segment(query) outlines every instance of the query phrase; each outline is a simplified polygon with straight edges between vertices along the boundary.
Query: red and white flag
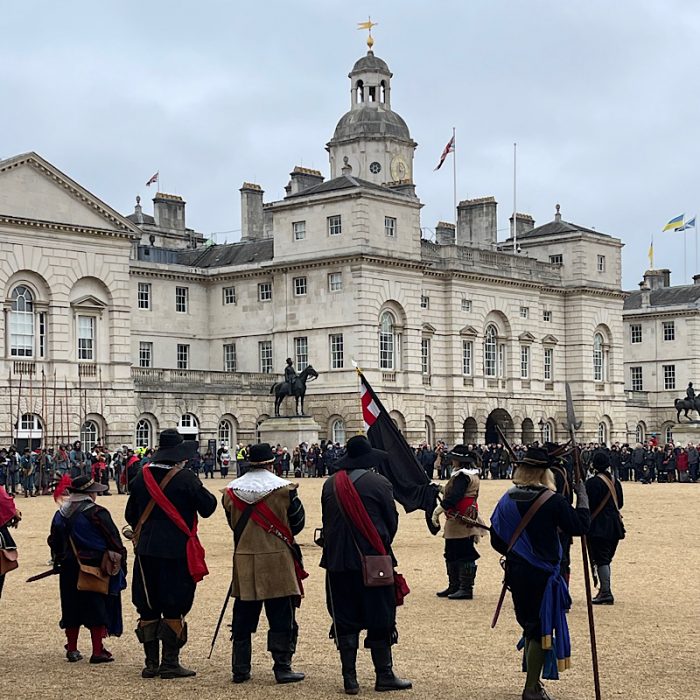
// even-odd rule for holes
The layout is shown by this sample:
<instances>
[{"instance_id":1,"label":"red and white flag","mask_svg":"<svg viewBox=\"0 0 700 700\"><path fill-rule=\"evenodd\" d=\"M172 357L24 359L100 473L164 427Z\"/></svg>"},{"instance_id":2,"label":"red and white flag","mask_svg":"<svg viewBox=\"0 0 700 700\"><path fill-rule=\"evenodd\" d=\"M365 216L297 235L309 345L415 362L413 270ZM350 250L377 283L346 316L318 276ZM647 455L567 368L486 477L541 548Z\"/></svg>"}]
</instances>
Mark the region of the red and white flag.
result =
<instances>
[{"instance_id":1,"label":"red and white flag","mask_svg":"<svg viewBox=\"0 0 700 700\"><path fill-rule=\"evenodd\" d=\"M146 186L149 187L157 182L159 182L159 172L157 172L146 182Z\"/></svg>"},{"instance_id":2,"label":"red and white flag","mask_svg":"<svg viewBox=\"0 0 700 700\"><path fill-rule=\"evenodd\" d=\"M454 134L447 144L442 153L438 164L434 170L436 171L440 169L449 153L453 153L455 149L455 137Z\"/></svg>"}]
</instances>

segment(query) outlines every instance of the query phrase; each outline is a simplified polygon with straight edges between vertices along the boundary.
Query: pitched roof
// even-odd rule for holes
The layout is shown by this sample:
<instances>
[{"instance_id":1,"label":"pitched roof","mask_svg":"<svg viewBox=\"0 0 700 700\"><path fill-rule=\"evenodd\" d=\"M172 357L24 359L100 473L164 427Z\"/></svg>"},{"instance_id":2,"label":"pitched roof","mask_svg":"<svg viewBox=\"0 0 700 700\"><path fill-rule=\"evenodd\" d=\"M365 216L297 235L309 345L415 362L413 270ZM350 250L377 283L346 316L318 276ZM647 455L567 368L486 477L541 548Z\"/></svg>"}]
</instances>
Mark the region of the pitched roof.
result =
<instances>
[{"instance_id":1,"label":"pitched roof","mask_svg":"<svg viewBox=\"0 0 700 700\"><path fill-rule=\"evenodd\" d=\"M192 267L207 268L240 265L272 260L273 256L273 238L245 241L229 244L213 245L193 250L186 250L178 253L178 263Z\"/></svg>"},{"instance_id":2,"label":"pitched roof","mask_svg":"<svg viewBox=\"0 0 700 700\"><path fill-rule=\"evenodd\" d=\"M293 194L287 196L285 199L348 189L359 188L369 189L386 193L399 194L403 194L388 187L382 186L363 179L344 174L340 176Z\"/></svg>"},{"instance_id":3,"label":"pitched roof","mask_svg":"<svg viewBox=\"0 0 700 700\"><path fill-rule=\"evenodd\" d=\"M544 236L557 235L571 233L589 233L610 238L611 236L596 230L561 220L557 221L555 220L533 229L519 234L518 238L532 238L540 236Z\"/></svg>"},{"instance_id":4,"label":"pitched roof","mask_svg":"<svg viewBox=\"0 0 700 700\"><path fill-rule=\"evenodd\" d=\"M686 285L684 286L665 287L651 291L649 295L649 303L651 307L665 307L685 305L697 305L700 300L700 285ZM624 302L624 310L636 310L642 308L642 290L631 292Z\"/></svg>"}]
</instances>

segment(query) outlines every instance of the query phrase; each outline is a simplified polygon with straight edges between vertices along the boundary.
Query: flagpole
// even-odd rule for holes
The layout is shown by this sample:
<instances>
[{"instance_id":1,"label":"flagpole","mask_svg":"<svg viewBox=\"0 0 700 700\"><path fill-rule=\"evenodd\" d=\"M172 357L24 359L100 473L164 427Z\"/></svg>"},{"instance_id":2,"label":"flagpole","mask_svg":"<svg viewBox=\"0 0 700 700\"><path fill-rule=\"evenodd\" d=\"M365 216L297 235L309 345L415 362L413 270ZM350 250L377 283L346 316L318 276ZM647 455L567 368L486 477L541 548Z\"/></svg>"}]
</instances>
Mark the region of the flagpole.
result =
<instances>
[{"instance_id":1,"label":"flagpole","mask_svg":"<svg viewBox=\"0 0 700 700\"><path fill-rule=\"evenodd\" d=\"M513 148L513 253L517 255L517 211L516 200L517 188L516 184L517 148L517 143L513 143Z\"/></svg>"},{"instance_id":2,"label":"flagpole","mask_svg":"<svg viewBox=\"0 0 700 700\"><path fill-rule=\"evenodd\" d=\"M454 126L453 128L453 196L453 202L455 217L455 227L457 227L458 220L457 199L457 186L456 163L456 130Z\"/></svg>"},{"instance_id":3,"label":"flagpole","mask_svg":"<svg viewBox=\"0 0 700 700\"><path fill-rule=\"evenodd\" d=\"M683 268L683 284L685 285L687 282L687 233L684 227L683 234L683 244L684 249L683 262L684 263Z\"/></svg>"}]
</instances>

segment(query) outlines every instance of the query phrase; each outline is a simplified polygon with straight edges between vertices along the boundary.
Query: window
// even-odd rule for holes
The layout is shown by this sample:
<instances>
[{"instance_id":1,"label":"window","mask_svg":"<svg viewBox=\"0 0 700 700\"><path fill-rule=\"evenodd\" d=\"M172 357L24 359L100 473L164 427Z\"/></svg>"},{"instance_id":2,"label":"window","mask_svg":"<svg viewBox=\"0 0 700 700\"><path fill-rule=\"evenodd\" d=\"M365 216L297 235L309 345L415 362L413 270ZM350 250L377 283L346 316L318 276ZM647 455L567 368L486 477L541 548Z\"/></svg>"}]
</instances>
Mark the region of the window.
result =
<instances>
[{"instance_id":1,"label":"window","mask_svg":"<svg viewBox=\"0 0 700 700\"><path fill-rule=\"evenodd\" d=\"M149 310L151 309L151 283L138 282L138 309Z\"/></svg>"},{"instance_id":2,"label":"window","mask_svg":"<svg viewBox=\"0 0 700 700\"><path fill-rule=\"evenodd\" d=\"M151 447L151 433L152 435L151 425L149 421L145 419L142 419L137 422L135 432L135 447Z\"/></svg>"},{"instance_id":3,"label":"window","mask_svg":"<svg viewBox=\"0 0 700 700\"><path fill-rule=\"evenodd\" d=\"M543 322L552 322L552 311L550 310L543 310Z\"/></svg>"},{"instance_id":4,"label":"window","mask_svg":"<svg viewBox=\"0 0 700 700\"><path fill-rule=\"evenodd\" d=\"M270 282L258 283L258 297L259 301L264 302L272 300L272 285Z\"/></svg>"},{"instance_id":5,"label":"window","mask_svg":"<svg viewBox=\"0 0 700 700\"><path fill-rule=\"evenodd\" d=\"M342 232L341 215L334 215L327 218L328 234L331 235L340 235Z\"/></svg>"},{"instance_id":6,"label":"window","mask_svg":"<svg viewBox=\"0 0 700 700\"><path fill-rule=\"evenodd\" d=\"M463 340L462 347L463 345L462 360L462 367L463 375L468 376L472 376L473 348L473 341L467 340Z\"/></svg>"},{"instance_id":7,"label":"window","mask_svg":"<svg viewBox=\"0 0 700 700\"><path fill-rule=\"evenodd\" d=\"M385 370L392 370L396 369L396 346L395 321L393 316L389 311L385 311L380 318L379 347L380 351L380 369Z\"/></svg>"},{"instance_id":8,"label":"window","mask_svg":"<svg viewBox=\"0 0 700 700\"><path fill-rule=\"evenodd\" d=\"M330 292L334 292L342 290L343 286L342 279L342 272L335 272L333 273L329 273L328 278L328 288Z\"/></svg>"},{"instance_id":9,"label":"window","mask_svg":"<svg viewBox=\"0 0 700 700\"><path fill-rule=\"evenodd\" d=\"M429 309L430 301L429 297L424 295L421 295L420 300L420 307L423 309Z\"/></svg>"},{"instance_id":10,"label":"window","mask_svg":"<svg viewBox=\"0 0 700 700\"><path fill-rule=\"evenodd\" d=\"M223 287L223 301L224 305L233 305L237 304L236 291L235 287L231 286L232 287Z\"/></svg>"},{"instance_id":11,"label":"window","mask_svg":"<svg viewBox=\"0 0 700 700\"><path fill-rule=\"evenodd\" d=\"M461 310L465 312L471 312L472 308L472 304L471 300L464 298L462 298L461 303Z\"/></svg>"},{"instance_id":12,"label":"window","mask_svg":"<svg viewBox=\"0 0 700 700\"><path fill-rule=\"evenodd\" d=\"M304 240L306 236L306 221L298 221L292 223L293 231L293 239L296 241Z\"/></svg>"},{"instance_id":13,"label":"window","mask_svg":"<svg viewBox=\"0 0 700 700\"><path fill-rule=\"evenodd\" d=\"M227 343L223 345L223 366L225 372L237 372L237 366L236 343Z\"/></svg>"},{"instance_id":14,"label":"window","mask_svg":"<svg viewBox=\"0 0 700 700\"><path fill-rule=\"evenodd\" d=\"M94 420L83 423L80 430L80 438L82 445L85 449L90 450L98 443L98 427Z\"/></svg>"},{"instance_id":15,"label":"window","mask_svg":"<svg viewBox=\"0 0 700 700\"><path fill-rule=\"evenodd\" d=\"M78 326L78 361L94 361L95 357L95 317L89 316L77 316Z\"/></svg>"},{"instance_id":16,"label":"window","mask_svg":"<svg viewBox=\"0 0 700 700\"><path fill-rule=\"evenodd\" d=\"M344 365L344 344L343 333L329 335L330 359L330 369L342 369Z\"/></svg>"},{"instance_id":17,"label":"window","mask_svg":"<svg viewBox=\"0 0 700 700\"><path fill-rule=\"evenodd\" d=\"M34 357L34 302L33 295L27 286L19 285L13 291L11 297L10 320L10 356L15 357Z\"/></svg>"},{"instance_id":18,"label":"window","mask_svg":"<svg viewBox=\"0 0 700 700\"><path fill-rule=\"evenodd\" d=\"M307 337L295 337L294 340L295 364L298 372L304 369L308 366L308 341Z\"/></svg>"},{"instance_id":19,"label":"window","mask_svg":"<svg viewBox=\"0 0 700 700\"><path fill-rule=\"evenodd\" d=\"M646 436L646 428L645 423L641 422L637 424L635 432L635 438L637 443L644 443Z\"/></svg>"},{"instance_id":20,"label":"window","mask_svg":"<svg viewBox=\"0 0 700 700\"><path fill-rule=\"evenodd\" d=\"M489 325L486 329L484 341L484 374L488 377L497 377L497 350L497 331L495 325Z\"/></svg>"},{"instance_id":21,"label":"window","mask_svg":"<svg viewBox=\"0 0 700 700\"><path fill-rule=\"evenodd\" d=\"M549 255L549 260L551 264L555 264L562 265L563 263L563 256L564 255L560 254Z\"/></svg>"},{"instance_id":22,"label":"window","mask_svg":"<svg viewBox=\"0 0 700 700\"><path fill-rule=\"evenodd\" d=\"M397 223L397 219L393 217L385 217L385 223L384 221L385 229L385 235L392 238L396 236Z\"/></svg>"},{"instance_id":23,"label":"window","mask_svg":"<svg viewBox=\"0 0 700 700\"><path fill-rule=\"evenodd\" d=\"M643 391L643 380L642 367L640 366L630 367L631 385L631 391Z\"/></svg>"},{"instance_id":24,"label":"window","mask_svg":"<svg viewBox=\"0 0 700 700\"><path fill-rule=\"evenodd\" d=\"M598 428L598 443L602 446L607 446L608 438L608 425L604 422L600 422Z\"/></svg>"},{"instance_id":25,"label":"window","mask_svg":"<svg viewBox=\"0 0 700 700\"><path fill-rule=\"evenodd\" d=\"M553 348L544 348L544 381L552 381L553 377Z\"/></svg>"},{"instance_id":26,"label":"window","mask_svg":"<svg viewBox=\"0 0 700 700\"><path fill-rule=\"evenodd\" d=\"M553 442L553 430L551 422L545 421L542 426L542 442L545 443L549 442Z\"/></svg>"},{"instance_id":27,"label":"window","mask_svg":"<svg viewBox=\"0 0 700 700\"><path fill-rule=\"evenodd\" d=\"M369 169L372 174L378 174L380 173L382 168L380 163L376 161L372 161L374 162L370 163Z\"/></svg>"},{"instance_id":28,"label":"window","mask_svg":"<svg viewBox=\"0 0 700 700\"><path fill-rule=\"evenodd\" d=\"M519 310L519 314L521 318L526 319L530 318L529 317L529 307L527 307L521 306Z\"/></svg>"},{"instance_id":29,"label":"window","mask_svg":"<svg viewBox=\"0 0 700 700\"><path fill-rule=\"evenodd\" d=\"M268 374L273 372L272 363L272 341L268 340L266 341L261 341L258 343L259 351L259 372Z\"/></svg>"},{"instance_id":30,"label":"window","mask_svg":"<svg viewBox=\"0 0 700 700\"><path fill-rule=\"evenodd\" d=\"M141 341L139 344L139 367L144 368L151 368L153 365L153 343L149 342Z\"/></svg>"},{"instance_id":31,"label":"window","mask_svg":"<svg viewBox=\"0 0 700 700\"><path fill-rule=\"evenodd\" d=\"M521 345L520 350L520 375L522 379L528 379L530 374L530 347L526 345Z\"/></svg>"},{"instance_id":32,"label":"window","mask_svg":"<svg viewBox=\"0 0 700 700\"><path fill-rule=\"evenodd\" d=\"M218 428L218 441L220 446L225 447L231 447L232 426L230 421L224 419L220 421Z\"/></svg>"},{"instance_id":33,"label":"window","mask_svg":"<svg viewBox=\"0 0 700 700\"><path fill-rule=\"evenodd\" d=\"M38 314L39 328L39 346L38 353L41 358L46 356L46 312L42 312Z\"/></svg>"},{"instance_id":34,"label":"window","mask_svg":"<svg viewBox=\"0 0 700 700\"><path fill-rule=\"evenodd\" d=\"M642 343L642 324L630 324L630 340L632 344Z\"/></svg>"},{"instance_id":35,"label":"window","mask_svg":"<svg viewBox=\"0 0 700 700\"><path fill-rule=\"evenodd\" d=\"M675 341L675 321L667 321L663 323L663 341Z\"/></svg>"},{"instance_id":36,"label":"window","mask_svg":"<svg viewBox=\"0 0 700 700\"><path fill-rule=\"evenodd\" d=\"M305 296L307 293L307 277L297 277L293 278L293 282L294 296Z\"/></svg>"},{"instance_id":37,"label":"window","mask_svg":"<svg viewBox=\"0 0 700 700\"><path fill-rule=\"evenodd\" d=\"M183 313L188 313L188 295L189 289L186 287L176 287L176 302L175 304L176 308L176 312Z\"/></svg>"},{"instance_id":38,"label":"window","mask_svg":"<svg viewBox=\"0 0 700 700\"><path fill-rule=\"evenodd\" d=\"M604 379L604 361L603 340L603 336L599 333L594 334L593 351L593 369L594 381L602 382Z\"/></svg>"},{"instance_id":39,"label":"window","mask_svg":"<svg viewBox=\"0 0 700 700\"><path fill-rule=\"evenodd\" d=\"M598 272L605 272L605 268L606 264L604 255L597 255L597 268Z\"/></svg>"},{"instance_id":40,"label":"window","mask_svg":"<svg viewBox=\"0 0 700 700\"><path fill-rule=\"evenodd\" d=\"M498 344L498 376L502 378L505 374L506 358L506 347L504 343Z\"/></svg>"},{"instance_id":41,"label":"window","mask_svg":"<svg viewBox=\"0 0 700 700\"><path fill-rule=\"evenodd\" d=\"M663 365L664 387L665 390L673 390L676 388L676 384L675 365Z\"/></svg>"},{"instance_id":42,"label":"window","mask_svg":"<svg viewBox=\"0 0 700 700\"><path fill-rule=\"evenodd\" d=\"M189 369L190 356L190 346L187 344L177 344L176 358L177 364L176 366L178 370L185 370Z\"/></svg>"},{"instance_id":43,"label":"window","mask_svg":"<svg viewBox=\"0 0 700 700\"><path fill-rule=\"evenodd\" d=\"M431 342L430 338L421 338L421 369L423 375L430 375L431 371Z\"/></svg>"},{"instance_id":44,"label":"window","mask_svg":"<svg viewBox=\"0 0 700 700\"><path fill-rule=\"evenodd\" d=\"M333 443L338 443L344 446L346 435L344 421L341 419L337 419L333 421L331 428L331 439Z\"/></svg>"},{"instance_id":45,"label":"window","mask_svg":"<svg viewBox=\"0 0 700 700\"><path fill-rule=\"evenodd\" d=\"M665 444L668 444L673 442L673 425L669 425L665 427L664 434L665 440Z\"/></svg>"}]
</instances>

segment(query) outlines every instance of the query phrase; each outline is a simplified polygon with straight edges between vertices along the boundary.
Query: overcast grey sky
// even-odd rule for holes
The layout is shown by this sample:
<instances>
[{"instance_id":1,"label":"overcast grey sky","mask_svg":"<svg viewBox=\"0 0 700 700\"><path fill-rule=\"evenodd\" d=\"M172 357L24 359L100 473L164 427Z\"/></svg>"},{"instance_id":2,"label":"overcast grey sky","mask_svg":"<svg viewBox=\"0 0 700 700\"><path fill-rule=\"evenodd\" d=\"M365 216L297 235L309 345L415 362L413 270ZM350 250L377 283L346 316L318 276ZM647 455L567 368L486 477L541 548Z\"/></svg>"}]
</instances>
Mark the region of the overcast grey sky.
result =
<instances>
[{"instance_id":1,"label":"overcast grey sky","mask_svg":"<svg viewBox=\"0 0 700 700\"><path fill-rule=\"evenodd\" d=\"M532 214L539 225L553 218L555 203L561 203L563 218L619 237L625 242L623 286L634 288L646 266L651 233L655 233L656 267L670 266L675 284L683 281L683 234L661 234L662 224L682 211L690 218L700 206L698 189L700 106L697 84L700 61L700 3L695 0L471 0L448 2L298 0L294 2L159 1L45 2L0 0L0 159L33 149L119 211L130 213L136 194L150 198L145 181L159 169L163 190L186 198L188 224L206 234L239 229L239 186L246 179L264 187L266 200L282 198L290 170L297 164L329 172L325 145L349 103L348 69L365 51L365 34L354 27L370 14L377 23L375 53L387 61L393 72L392 107L406 119L417 147L414 178L424 206L422 226L432 228L439 219L452 219L451 163L435 174L434 167L454 125L457 129L459 199L494 194L499 202L499 226L503 239L512 207L512 143L518 142L518 209ZM695 273L695 234L688 234L687 277Z\"/></svg>"}]
</instances>

